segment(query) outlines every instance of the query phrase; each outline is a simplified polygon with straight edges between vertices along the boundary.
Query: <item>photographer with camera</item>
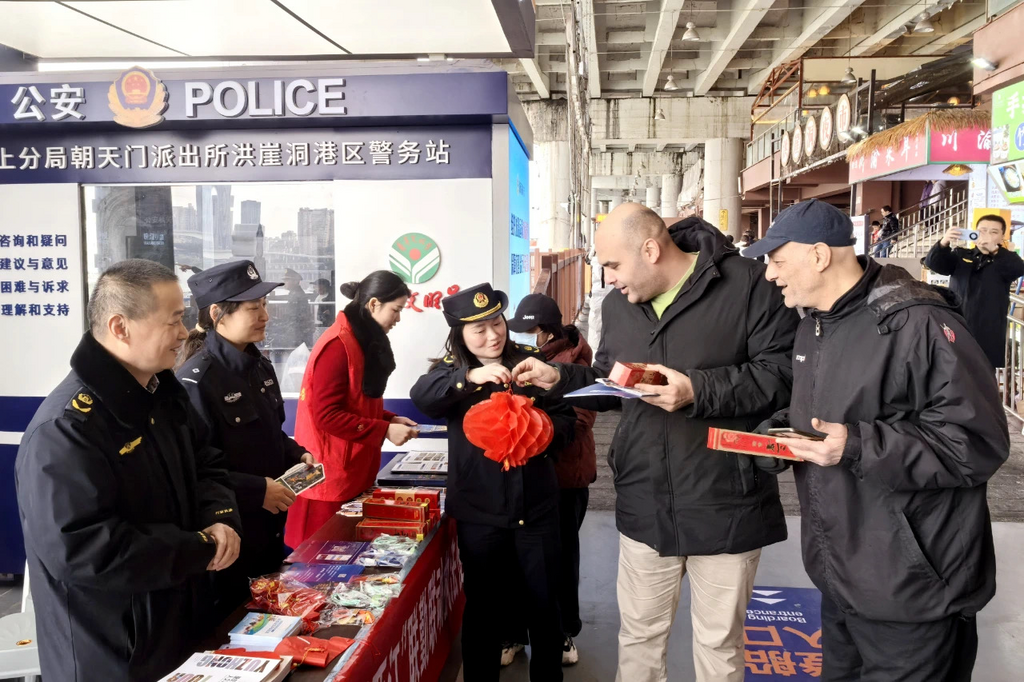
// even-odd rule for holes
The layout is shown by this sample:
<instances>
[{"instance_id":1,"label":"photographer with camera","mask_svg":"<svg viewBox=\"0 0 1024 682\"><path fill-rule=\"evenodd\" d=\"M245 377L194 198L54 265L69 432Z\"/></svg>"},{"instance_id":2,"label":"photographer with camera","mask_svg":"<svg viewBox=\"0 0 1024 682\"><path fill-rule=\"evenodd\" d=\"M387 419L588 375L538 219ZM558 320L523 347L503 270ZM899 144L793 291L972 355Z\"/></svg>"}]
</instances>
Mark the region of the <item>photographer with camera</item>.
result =
<instances>
[{"instance_id":1,"label":"photographer with camera","mask_svg":"<svg viewBox=\"0 0 1024 682\"><path fill-rule=\"evenodd\" d=\"M973 230L966 231L951 227L933 247L925 259L925 265L938 274L951 276L949 288L959 295L967 327L982 348L995 369L1005 367L1006 318L1009 302L1009 285L1024 274L1024 262L1018 254L1001 246L1007 237L1006 221L1000 215L990 214L981 217ZM951 241L965 238L977 248L951 247Z\"/></svg>"}]
</instances>

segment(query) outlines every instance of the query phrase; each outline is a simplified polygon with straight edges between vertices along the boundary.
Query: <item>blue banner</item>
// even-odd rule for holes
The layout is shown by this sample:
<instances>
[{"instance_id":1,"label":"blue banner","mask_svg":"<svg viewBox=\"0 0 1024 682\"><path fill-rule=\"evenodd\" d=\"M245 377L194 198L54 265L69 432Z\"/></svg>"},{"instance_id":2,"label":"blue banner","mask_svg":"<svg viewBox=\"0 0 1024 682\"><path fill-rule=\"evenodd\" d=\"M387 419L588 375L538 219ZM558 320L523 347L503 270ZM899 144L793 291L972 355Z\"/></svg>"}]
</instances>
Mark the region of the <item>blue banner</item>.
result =
<instances>
[{"instance_id":1,"label":"blue banner","mask_svg":"<svg viewBox=\"0 0 1024 682\"><path fill-rule=\"evenodd\" d=\"M821 593L815 588L755 587L748 609L744 630L745 650L746 682L798 682L802 680L815 680L821 678L822 662L821 629Z\"/></svg>"}]
</instances>

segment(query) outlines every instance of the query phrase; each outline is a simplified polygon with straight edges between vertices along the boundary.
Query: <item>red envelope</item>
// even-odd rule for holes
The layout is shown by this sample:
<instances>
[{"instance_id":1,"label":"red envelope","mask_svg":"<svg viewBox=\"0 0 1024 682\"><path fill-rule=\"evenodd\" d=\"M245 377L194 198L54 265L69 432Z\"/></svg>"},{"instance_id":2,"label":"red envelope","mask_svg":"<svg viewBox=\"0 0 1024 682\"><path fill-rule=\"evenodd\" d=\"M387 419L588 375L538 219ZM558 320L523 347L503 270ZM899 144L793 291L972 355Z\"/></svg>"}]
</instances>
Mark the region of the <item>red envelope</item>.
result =
<instances>
[{"instance_id":1,"label":"red envelope","mask_svg":"<svg viewBox=\"0 0 1024 682\"><path fill-rule=\"evenodd\" d=\"M341 637L333 637L329 640L308 636L293 636L284 639L273 652L279 656L288 655L293 656L293 664L297 666L304 664L322 668L326 667L328 663L348 649L354 642L354 640Z\"/></svg>"}]
</instances>

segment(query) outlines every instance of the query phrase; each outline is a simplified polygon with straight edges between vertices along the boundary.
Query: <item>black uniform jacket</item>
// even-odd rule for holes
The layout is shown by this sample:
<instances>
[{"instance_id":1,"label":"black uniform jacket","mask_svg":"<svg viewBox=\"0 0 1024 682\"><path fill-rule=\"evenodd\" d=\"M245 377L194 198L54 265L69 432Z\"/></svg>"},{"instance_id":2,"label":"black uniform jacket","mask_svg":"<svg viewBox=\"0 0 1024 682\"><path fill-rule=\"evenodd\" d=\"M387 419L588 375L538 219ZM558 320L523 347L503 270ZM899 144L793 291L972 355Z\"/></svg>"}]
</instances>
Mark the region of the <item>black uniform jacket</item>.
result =
<instances>
[{"instance_id":1,"label":"black uniform jacket","mask_svg":"<svg viewBox=\"0 0 1024 682\"><path fill-rule=\"evenodd\" d=\"M218 521L240 530L240 523L219 452L205 444L202 427L181 386L170 371L159 372L154 393L141 386L121 364L87 333L71 358L72 371L44 401L25 432L16 460L16 483L35 608L42 674L45 680L72 682L154 680L173 669L193 650L196 638L205 634L202 613L208 601L208 565L215 555L215 542L202 531Z\"/></svg>"},{"instance_id":2,"label":"black uniform jacket","mask_svg":"<svg viewBox=\"0 0 1024 682\"><path fill-rule=\"evenodd\" d=\"M469 367L456 367L451 357L446 357L433 369L418 380L411 390L411 397L418 409L429 417L448 420L449 454L446 511L457 520L513 529L531 523L552 512L558 505L559 489L553 458L574 439L576 414L572 407L560 401L544 397L544 391L536 387L512 388L513 392L535 398L535 406L545 411L554 423L554 437L546 452L533 457L524 465L503 471L502 465L485 457L483 450L469 442L463 431L463 418L472 406L489 398L492 393L508 390L508 386L490 383L478 387L466 379L467 372L480 364ZM531 356L544 358L537 349L516 345L517 362Z\"/></svg>"},{"instance_id":3,"label":"black uniform jacket","mask_svg":"<svg viewBox=\"0 0 1024 682\"><path fill-rule=\"evenodd\" d=\"M275 515L263 509L267 478L275 479L297 463L306 450L281 430L285 417L284 403L272 363L251 344L241 352L213 330L209 331L203 348L179 368L177 376L209 430L210 444L224 452L230 484L235 493L242 519L244 535L242 559L251 578L277 569L283 558L283 529L286 517L283 513Z\"/></svg>"}]
</instances>

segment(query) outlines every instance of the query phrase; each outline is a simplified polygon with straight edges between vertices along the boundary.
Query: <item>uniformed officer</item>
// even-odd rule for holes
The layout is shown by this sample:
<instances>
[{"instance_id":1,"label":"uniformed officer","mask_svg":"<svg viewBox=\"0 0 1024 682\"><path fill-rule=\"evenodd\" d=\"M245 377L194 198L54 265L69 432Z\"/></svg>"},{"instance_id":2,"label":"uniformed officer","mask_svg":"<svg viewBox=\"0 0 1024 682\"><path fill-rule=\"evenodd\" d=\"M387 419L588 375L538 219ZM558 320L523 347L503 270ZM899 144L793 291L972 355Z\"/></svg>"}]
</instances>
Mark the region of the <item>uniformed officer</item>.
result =
<instances>
[{"instance_id":1,"label":"uniformed officer","mask_svg":"<svg viewBox=\"0 0 1024 682\"><path fill-rule=\"evenodd\" d=\"M158 263L136 259L116 263L100 276L88 304L89 330L71 357L71 372L44 401L25 432L16 460L16 483L33 596L43 679L70 682L157 680L181 663L204 635L203 606L210 602L206 572L224 569L237 558L240 522L219 451L203 445L203 428L186 394L170 370L187 333L181 321L184 310L182 291L173 272Z\"/></svg>"},{"instance_id":2,"label":"uniformed officer","mask_svg":"<svg viewBox=\"0 0 1024 682\"><path fill-rule=\"evenodd\" d=\"M530 396L552 419L555 436L547 451L508 471L467 440L463 430L463 418L472 406L489 398L492 393L511 389L511 369L526 357L543 357L537 348L511 343L503 314L509 302L506 294L483 283L442 300L444 316L450 327L445 356L414 384L410 396L418 408L431 418L443 418L448 422L449 458L446 512L456 519L466 598L463 632L464 675L467 682L498 681L506 609L524 609L532 648L530 678L536 682L561 679L563 637L557 602L560 557L558 517L559 486L551 457L573 440L576 413L567 404L546 399L538 387L512 388L515 393ZM511 585L525 584L528 598L525 603L510 604Z\"/></svg>"},{"instance_id":3,"label":"uniformed officer","mask_svg":"<svg viewBox=\"0 0 1024 682\"><path fill-rule=\"evenodd\" d=\"M237 498L243 526L243 539L239 561L215 577L219 613L225 616L248 599L248 579L279 570L284 556L283 531L286 511L296 497L287 487L275 480L300 461L314 464L312 455L281 430L286 415L280 389L272 363L254 345L264 340L268 317L266 296L281 282L263 282L252 261L242 260L218 265L189 277L188 283L199 311L199 328L190 333L177 375L209 429L212 444L225 453L230 482Z\"/></svg>"}]
</instances>

